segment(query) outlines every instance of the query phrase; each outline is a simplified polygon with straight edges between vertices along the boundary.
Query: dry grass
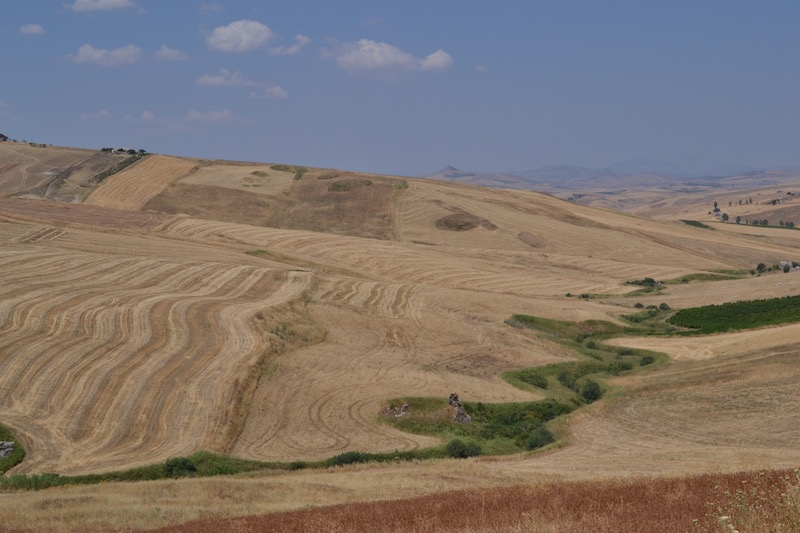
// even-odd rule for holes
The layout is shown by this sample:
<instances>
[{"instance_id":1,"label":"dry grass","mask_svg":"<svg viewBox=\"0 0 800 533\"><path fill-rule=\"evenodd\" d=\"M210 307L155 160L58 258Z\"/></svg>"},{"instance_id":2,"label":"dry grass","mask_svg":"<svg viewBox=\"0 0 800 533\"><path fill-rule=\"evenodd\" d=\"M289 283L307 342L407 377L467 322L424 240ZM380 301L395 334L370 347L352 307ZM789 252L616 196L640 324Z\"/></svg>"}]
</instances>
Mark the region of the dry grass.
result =
<instances>
[{"instance_id":1,"label":"dry grass","mask_svg":"<svg viewBox=\"0 0 800 533\"><path fill-rule=\"evenodd\" d=\"M675 479L643 479L594 482L546 484L441 493L412 499L370 503L358 503L245 518L210 518L155 530L161 533L228 530L270 532L305 532L309 531L344 532L502 532L543 531L555 533L582 533L587 531L617 533L638 533L647 531L686 532L745 531L749 532L796 531L800 528L799 486L796 473L789 471L771 471L759 473L711 474Z\"/></svg>"},{"instance_id":2,"label":"dry grass","mask_svg":"<svg viewBox=\"0 0 800 533\"><path fill-rule=\"evenodd\" d=\"M0 147L0 196L4 196L28 189L40 187L55 178L59 173L92 157L99 152L89 150L59 147L32 147L24 143L1 142Z\"/></svg>"},{"instance_id":3,"label":"dry grass","mask_svg":"<svg viewBox=\"0 0 800 533\"><path fill-rule=\"evenodd\" d=\"M113 179L106 179L86 200L85 204L119 209L138 210L171 183L182 176L188 173L198 165L195 161L173 157L157 155L151 155L113 176Z\"/></svg>"},{"instance_id":4,"label":"dry grass","mask_svg":"<svg viewBox=\"0 0 800 533\"><path fill-rule=\"evenodd\" d=\"M712 230L583 207L531 192L490 190L411 179L400 189L395 179L370 175L371 187L329 193L328 170L312 169L299 182L282 175L278 193L253 193L250 186L281 172L267 166L214 164L185 179L177 179L197 162L152 156L109 179L90 198L160 212L124 211L92 206L2 200L0 208L0 421L14 429L29 450L20 472L91 472L143 464L204 448L230 449L236 456L266 460L323 459L349 450L393 452L438 444L434 437L403 433L377 420L381 407L391 397L460 395L465 401L530 401L533 396L498 379L501 371L570 360L576 356L533 333L509 328L503 321L514 312L573 321L599 319L619 322L637 300L623 296L634 278L672 279L697 272L748 268L792 256L797 242ZM492 459L261 477L59 489L35 494L9 494L0 499L0 514L14 527L50 528L59 520L75 530L86 524L144 527L169 526L200 517L201 510L216 506L226 518L356 501L420 496L449 489L524 484L558 476L573 480L785 467L800 463L796 432L800 419L795 393L800 374L791 363L799 340L796 327L692 339L651 338L621 342L671 352L675 359L662 369L608 381L616 388L607 400L560 422L570 442L548 453ZM788 275L675 285L641 301L680 308L750 295L781 296L800 285ZM457 213L469 213L481 222L468 231L441 231L435 222ZM489 528L524 527L537 517L517 514L513 522L477 522ZM567 292L607 296L595 299L567 298ZM136 168L143 186L140 197L134 194ZM342 171L341 180L367 178ZM433 527L422 518L417 530Z\"/></svg>"},{"instance_id":5,"label":"dry grass","mask_svg":"<svg viewBox=\"0 0 800 533\"><path fill-rule=\"evenodd\" d=\"M235 517L227 516L222 507L229 501L238 499L230 489L219 487L216 492L206 492L209 507L203 517L178 524L145 530L165 533L214 531L305 532L500 532L543 531L557 533L575 533L589 531L616 533L653 531L710 533L736 530L756 533L780 531L797 531L800 527L800 486L795 470L708 474L676 478L640 478L621 480L528 484L503 487L440 492L432 495L389 501L361 502L267 514ZM93 503L91 496L46 497L35 504L42 513L63 513L69 507L79 508ZM169 505L176 494L165 485L147 515L152 525L175 520ZM119 530L121 526L100 522L82 524L82 531ZM52 529L42 528L38 531L72 531L67 523Z\"/></svg>"}]
</instances>

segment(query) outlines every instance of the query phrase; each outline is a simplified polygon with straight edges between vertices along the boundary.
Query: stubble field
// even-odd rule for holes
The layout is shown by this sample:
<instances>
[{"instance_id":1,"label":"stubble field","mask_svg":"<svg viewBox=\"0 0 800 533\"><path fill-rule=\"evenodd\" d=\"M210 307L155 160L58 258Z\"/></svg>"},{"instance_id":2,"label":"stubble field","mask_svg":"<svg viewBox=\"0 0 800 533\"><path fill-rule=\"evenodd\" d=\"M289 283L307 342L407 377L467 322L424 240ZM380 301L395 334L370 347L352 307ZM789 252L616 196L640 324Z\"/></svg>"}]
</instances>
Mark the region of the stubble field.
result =
<instances>
[{"instance_id":1,"label":"stubble field","mask_svg":"<svg viewBox=\"0 0 800 533\"><path fill-rule=\"evenodd\" d=\"M278 171L270 184L270 165L236 166L214 173L220 162L195 170L197 161L150 155L102 183L81 206L17 199L0 201L0 392L0 420L24 443L28 456L12 473L89 473L138 466L203 449L267 461L321 460L346 451L397 452L438 444L434 436L404 433L380 421L379 412L391 397L459 395L464 400L486 402L530 401L542 395L513 387L498 377L503 371L574 359L576 355L534 333L513 329L503 321L516 312L568 321L605 320L620 324L636 302L680 308L723 301L795 294L800 287L793 274L747 275L756 264L795 258L800 240L713 230L581 206L532 192L495 190L400 178L346 175L361 186L329 188L330 171L314 170L296 180ZM83 524L153 528L199 518L210 501L220 516L237 516L351 501L413 497L451 489L538 483L546 479L579 480L797 466L800 411L793 395L800 377L793 365L800 340L795 325L765 330L692 338L649 337L616 339L617 344L666 352L672 357L666 366L606 381L617 392L561 421L565 444L541 454L217 479L119 485L112 499L105 487L67 487L33 495L5 494L0 503L5 528L77 527ZM636 288L624 282L649 277L661 280L720 270L746 272L741 279L668 285L660 293L623 296ZM260 203L262 225L246 224L230 214L231 206L214 198ZM62 498L69 507L46 504Z\"/></svg>"}]
</instances>

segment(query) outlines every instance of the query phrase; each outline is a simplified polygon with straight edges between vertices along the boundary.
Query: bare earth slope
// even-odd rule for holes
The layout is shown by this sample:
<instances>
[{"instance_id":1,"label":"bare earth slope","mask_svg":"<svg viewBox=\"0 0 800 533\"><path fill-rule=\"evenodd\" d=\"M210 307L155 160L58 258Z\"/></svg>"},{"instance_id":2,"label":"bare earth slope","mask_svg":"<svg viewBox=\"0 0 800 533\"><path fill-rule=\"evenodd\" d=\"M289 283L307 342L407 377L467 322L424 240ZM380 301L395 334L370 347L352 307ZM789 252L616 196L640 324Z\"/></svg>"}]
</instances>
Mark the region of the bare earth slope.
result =
<instances>
[{"instance_id":1,"label":"bare earth slope","mask_svg":"<svg viewBox=\"0 0 800 533\"><path fill-rule=\"evenodd\" d=\"M29 455L15 472L98 472L145 464L205 448L261 460L323 459L347 450L376 451L408 450L437 443L432 437L402 433L377 420L388 397L458 395L474 401L524 401L538 397L501 381L501 371L572 359L574 355L534 334L508 327L503 321L514 312L567 320L619 320L637 301L681 307L745 298L785 295L800 288L792 273L669 286L656 296L624 297L633 288L624 282L649 277L666 280L701 272L741 270L795 256L800 240L773 235L710 230L577 205L542 194L314 169L298 176L266 165L212 163L190 173L197 161L152 155L103 182L83 206L6 198L0 205L0 421L23 439ZM260 495L256 505L231 498L230 514L292 508L318 503L417 495L461 486L524 482L556 475L574 478L791 465L799 462L800 410L791 392L800 382L794 363L800 338L794 326L680 341L655 337L618 342L668 352L673 358L666 367L612 381L629 392L574 414L569 445L547 453L451 464L370 467L367 473L302 473L255 480L227 480L225 492ZM203 484L170 486L179 501L196 501L190 492ZM131 509L148 499L146 488L125 489ZM303 339L306 325L326 334ZM780 430L769 431L767 420L779 420ZM267 369L253 382L252 367ZM567 293L603 296L594 298L567 297Z\"/></svg>"}]
</instances>

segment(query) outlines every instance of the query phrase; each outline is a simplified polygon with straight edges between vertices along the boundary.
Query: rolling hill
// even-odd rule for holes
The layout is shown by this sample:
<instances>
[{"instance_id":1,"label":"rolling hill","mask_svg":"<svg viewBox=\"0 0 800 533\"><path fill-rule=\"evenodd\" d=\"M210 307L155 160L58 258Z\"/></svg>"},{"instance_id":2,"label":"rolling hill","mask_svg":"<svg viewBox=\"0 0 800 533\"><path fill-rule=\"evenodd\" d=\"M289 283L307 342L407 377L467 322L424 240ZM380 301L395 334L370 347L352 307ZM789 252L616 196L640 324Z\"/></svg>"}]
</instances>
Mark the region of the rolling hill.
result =
<instances>
[{"instance_id":1,"label":"rolling hill","mask_svg":"<svg viewBox=\"0 0 800 533\"><path fill-rule=\"evenodd\" d=\"M28 455L11 473L87 474L136 467L203 450L263 461L322 460L347 451L400 453L438 444L436 436L404 432L380 420L380 411L391 398L458 395L472 402L521 402L543 398L542 391L518 389L499 377L505 371L575 360L575 354L543 335L510 327L504 320L517 313L573 322L604 320L618 325L641 304L678 308L798 293L800 274L748 274L757 264L799 259L800 232L712 222L714 230L682 224L677 202L706 206L711 196L678 196L659 219L575 203L537 192L267 163L246 163L149 155L104 179L84 196L31 198L30 187L45 187L48 176L104 155L100 152L0 143L3 198L0 202L0 418L24 444ZM652 370L607 378L613 397L577 411L561 422L562 445L544 452L478 460L362 466L360 470L298 472L255 477L125 487L117 505L91 487L59 489L59 497L71 502L72 527L96 513L98 499L115 508L109 520L141 527L176 523L197 517L205 489L229 493L224 515L252 514L317 504L417 496L454 488L498 486L550 479L591 479L791 467L799 464L796 352L800 341L796 324L763 330L705 337L644 337L614 341L669 354L671 362ZM7 527L29 527L29 510L45 522L63 515L57 507L11 495L0 500L0 514L10 517ZM153 491L173 490L169 520L150 523L142 513ZM629 281L647 278L688 281L631 297Z\"/></svg>"}]
</instances>

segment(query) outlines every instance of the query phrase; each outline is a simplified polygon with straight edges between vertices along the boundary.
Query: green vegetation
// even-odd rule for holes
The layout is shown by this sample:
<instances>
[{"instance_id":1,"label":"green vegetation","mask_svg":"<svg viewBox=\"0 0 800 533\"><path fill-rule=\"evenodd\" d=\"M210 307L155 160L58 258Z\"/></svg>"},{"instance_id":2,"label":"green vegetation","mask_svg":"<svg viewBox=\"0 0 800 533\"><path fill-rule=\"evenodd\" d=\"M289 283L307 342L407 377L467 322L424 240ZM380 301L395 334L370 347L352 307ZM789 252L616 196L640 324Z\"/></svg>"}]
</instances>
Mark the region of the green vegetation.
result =
<instances>
[{"instance_id":1,"label":"green vegetation","mask_svg":"<svg viewBox=\"0 0 800 533\"><path fill-rule=\"evenodd\" d=\"M134 152L134 155L120 162L106 170L96 175L92 178L91 182L98 184L115 173L119 172L142 158L147 154Z\"/></svg>"},{"instance_id":2,"label":"green vegetation","mask_svg":"<svg viewBox=\"0 0 800 533\"><path fill-rule=\"evenodd\" d=\"M391 401L386 420L399 429L418 434L436 435L449 442L443 452L448 457L466 457L483 453L495 455L513 453L528 450L533 430L558 416L571 412L576 407L550 398L533 402L488 404L477 402L462 402L463 407L472 419L470 423L460 423L454 420L453 409L444 398L399 398ZM400 405L409 405L406 413L400 417L393 414ZM429 448L430 453L441 454L441 449Z\"/></svg>"},{"instance_id":3,"label":"green vegetation","mask_svg":"<svg viewBox=\"0 0 800 533\"><path fill-rule=\"evenodd\" d=\"M206 477L218 475L226 475L259 470L286 470L295 469L294 463L271 463L245 460L207 452L198 452L187 457L172 458L163 463L148 465L121 471L98 474L67 476L51 473L28 475L16 475L0 477L0 490L37 490L55 486L95 484L105 482L140 481L182 477Z\"/></svg>"},{"instance_id":4,"label":"green vegetation","mask_svg":"<svg viewBox=\"0 0 800 533\"><path fill-rule=\"evenodd\" d=\"M457 458L466 458L481 455L482 451L479 445L473 442L465 443L459 439L454 439L446 445L446 450L448 457Z\"/></svg>"},{"instance_id":5,"label":"green vegetation","mask_svg":"<svg viewBox=\"0 0 800 533\"><path fill-rule=\"evenodd\" d=\"M714 228L698 221L692 220L683 220L683 219L680 221L688 225L700 228L714 230Z\"/></svg>"},{"instance_id":6,"label":"green vegetation","mask_svg":"<svg viewBox=\"0 0 800 533\"><path fill-rule=\"evenodd\" d=\"M369 454L356 451L349 451L331 458L326 462L331 466L341 466L349 464L354 464L367 462L371 460L371 455Z\"/></svg>"},{"instance_id":7,"label":"green vegetation","mask_svg":"<svg viewBox=\"0 0 800 533\"><path fill-rule=\"evenodd\" d=\"M264 177L262 178L268 177L268 173L264 171L258 170L259 171L254 171L250 173L258 177Z\"/></svg>"},{"instance_id":8,"label":"green vegetation","mask_svg":"<svg viewBox=\"0 0 800 533\"><path fill-rule=\"evenodd\" d=\"M289 166L281 164L276 164L269 167L273 170L284 172L291 172L292 168Z\"/></svg>"},{"instance_id":9,"label":"green vegetation","mask_svg":"<svg viewBox=\"0 0 800 533\"><path fill-rule=\"evenodd\" d=\"M328 187L328 192L344 192L371 186L372 184L371 180L365 179L349 179L345 180L341 180L331 183Z\"/></svg>"},{"instance_id":10,"label":"green vegetation","mask_svg":"<svg viewBox=\"0 0 800 533\"><path fill-rule=\"evenodd\" d=\"M755 328L766 326L785 324L800 321L800 296L789 296L785 297L761 300L742 301L684 309L679 311L668 320L670 324L693 329L692 333L699 334L706 334Z\"/></svg>"},{"instance_id":11,"label":"green vegetation","mask_svg":"<svg viewBox=\"0 0 800 533\"><path fill-rule=\"evenodd\" d=\"M0 425L0 441L5 442L13 442L15 443L11 453L4 457L0 458L0 476L18 464L24 459L26 452L22 446L14 437L10 430L4 426Z\"/></svg>"},{"instance_id":12,"label":"green vegetation","mask_svg":"<svg viewBox=\"0 0 800 533\"><path fill-rule=\"evenodd\" d=\"M747 272L746 271L728 273L718 272L713 272L695 273L682 276L678 278L663 281L664 285L685 284L695 282L708 282L740 279L746 276Z\"/></svg>"},{"instance_id":13,"label":"green vegetation","mask_svg":"<svg viewBox=\"0 0 800 533\"><path fill-rule=\"evenodd\" d=\"M297 167L293 176L293 180L297 181L301 180L304 175L308 172L308 169L301 167Z\"/></svg>"}]
</instances>

